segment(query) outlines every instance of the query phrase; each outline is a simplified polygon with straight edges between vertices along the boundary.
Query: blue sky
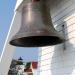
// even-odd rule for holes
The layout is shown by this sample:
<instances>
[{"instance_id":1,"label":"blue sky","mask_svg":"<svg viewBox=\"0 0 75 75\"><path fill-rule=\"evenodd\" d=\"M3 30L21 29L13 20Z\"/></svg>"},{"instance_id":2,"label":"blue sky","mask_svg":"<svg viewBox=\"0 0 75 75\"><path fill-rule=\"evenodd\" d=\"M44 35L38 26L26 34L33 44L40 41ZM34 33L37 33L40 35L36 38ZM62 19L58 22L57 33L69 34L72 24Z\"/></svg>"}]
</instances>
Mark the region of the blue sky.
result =
<instances>
[{"instance_id":1,"label":"blue sky","mask_svg":"<svg viewBox=\"0 0 75 75\"><path fill-rule=\"evenodd\" d=\"M10 26L14 12L14 8L16 3L16 0L0 0L0 56L4 45L5 40ZM13 56L13 58L17 58L16 59L21 56L25 61L37 60L38 56L38 48L22 48L18 47L20 48L17 47L15 50L15 52Z\"/></svg>"},{"instance_id":2,"label":"blue sky","mask_svg":"<svg viewBox=\"0 0 75 75\"><path fill-rule=\"evenodd\" d=\"M8 32L9 28L12 18L14 12L13 12L16 1L17 0L0 0L0 55L3 48L4 43Z\"/></svg>"}]
</instances>

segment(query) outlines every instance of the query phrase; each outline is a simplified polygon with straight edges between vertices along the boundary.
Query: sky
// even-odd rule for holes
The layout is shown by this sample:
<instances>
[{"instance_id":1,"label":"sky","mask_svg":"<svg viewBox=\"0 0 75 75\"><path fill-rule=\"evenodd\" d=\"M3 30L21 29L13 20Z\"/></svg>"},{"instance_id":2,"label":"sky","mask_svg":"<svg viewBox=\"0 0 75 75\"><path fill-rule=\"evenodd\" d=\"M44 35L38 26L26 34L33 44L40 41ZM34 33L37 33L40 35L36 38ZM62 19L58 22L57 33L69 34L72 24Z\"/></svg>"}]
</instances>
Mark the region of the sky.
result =
<instances>
[{"instance_id":1,"label":"sky","mask_svg":"<svg viewBox=\"0 0 75 75\"><path fill-rule=\"evenodd\" d=\"M14 14L14 9L16 2L16 0L0 0L0 56L3 49L4 44L6 39L9 28ZM18 59L20 56L26 61L34 61L38 59L38 48L24 48L16 47L13 57L14 59Z\"/></svg>"}]
</instances>

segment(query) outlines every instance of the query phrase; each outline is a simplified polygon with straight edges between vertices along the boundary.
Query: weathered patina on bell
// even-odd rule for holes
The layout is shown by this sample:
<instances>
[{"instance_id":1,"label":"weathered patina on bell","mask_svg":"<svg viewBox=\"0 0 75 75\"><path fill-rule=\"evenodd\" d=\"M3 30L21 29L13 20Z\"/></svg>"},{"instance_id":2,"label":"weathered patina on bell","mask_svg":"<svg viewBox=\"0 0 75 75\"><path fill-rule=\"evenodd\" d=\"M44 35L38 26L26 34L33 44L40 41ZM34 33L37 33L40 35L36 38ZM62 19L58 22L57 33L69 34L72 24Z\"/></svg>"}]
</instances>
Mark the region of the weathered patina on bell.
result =
<instances>
[{"instance_id":1,"label":"weathered patina on bell","mask_svg":"<svg viewBox=\"0 0 75 75\"><path fill-rule=\"evenodd\" d=\"M22 9L22 22L21 27L17 34L11 39L10 44L15 46L24 47L37 47L46 46L59 44L64 42L64 40L63 36L62 36L54 29L51 18L50 13L50 7L47 3L47 0L30 0L30 2L24 5Z\"/></svg>"}]
</instances>

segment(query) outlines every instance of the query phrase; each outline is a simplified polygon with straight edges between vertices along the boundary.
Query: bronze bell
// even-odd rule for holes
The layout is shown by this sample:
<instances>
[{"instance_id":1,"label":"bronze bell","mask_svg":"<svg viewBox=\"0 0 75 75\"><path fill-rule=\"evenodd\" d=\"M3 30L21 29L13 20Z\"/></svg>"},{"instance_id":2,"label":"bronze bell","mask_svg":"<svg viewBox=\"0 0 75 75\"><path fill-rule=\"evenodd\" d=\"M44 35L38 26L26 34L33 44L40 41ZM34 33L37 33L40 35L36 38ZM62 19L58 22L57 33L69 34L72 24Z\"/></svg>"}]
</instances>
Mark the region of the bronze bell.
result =
<instances>
[{"instance_id":1,"label":"bronze bell","mask_svg":"<svg viewBox=\"0 0 75 75\"><path fill-rule=\"evenodd\" d=\"M21 27L17 34L14 36L10 42L11 45L22 47L37 47L46 46L59 44L64 42L64 40L63 36L62 36L54 29L51 18L50 13L50 8L47 3L47 0L30 0L30 2L24 5L22 9L22 22Z\"/></svg>"}]
</instances>

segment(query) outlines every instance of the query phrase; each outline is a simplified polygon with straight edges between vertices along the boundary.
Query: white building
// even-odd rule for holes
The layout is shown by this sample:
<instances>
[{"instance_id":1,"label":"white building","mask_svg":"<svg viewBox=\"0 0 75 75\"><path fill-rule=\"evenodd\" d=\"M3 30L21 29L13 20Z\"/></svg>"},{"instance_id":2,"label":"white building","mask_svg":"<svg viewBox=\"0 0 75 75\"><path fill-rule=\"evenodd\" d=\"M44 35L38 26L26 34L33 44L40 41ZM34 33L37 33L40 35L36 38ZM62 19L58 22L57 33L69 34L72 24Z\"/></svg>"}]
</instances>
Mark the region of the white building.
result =
<instances>
[{"instance_id":1,"label":"white building","mask_svg":"<svg viewBox=\"0 0 75 75\"><path fill-rule=\"evenodd\" d=\"M64 28L66 41L64 44L62 44L54 46L43 47L39 49L39 55L38 59L39 63L39 71L38 69L39 74L37 75L75 75L75 0L52 0L50 4L51 5L50 9L51 7L51 15L53 23L53 24L56 29L57 30L61 32L62 32L62 25L64 25L64 27L65 29Z\"/></svg>"}]
</instances>

